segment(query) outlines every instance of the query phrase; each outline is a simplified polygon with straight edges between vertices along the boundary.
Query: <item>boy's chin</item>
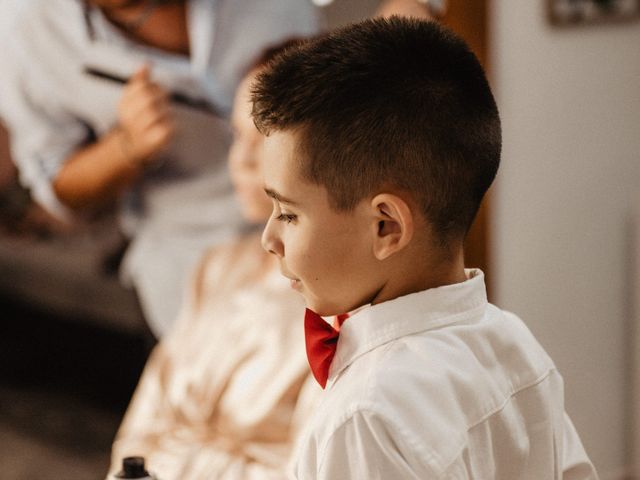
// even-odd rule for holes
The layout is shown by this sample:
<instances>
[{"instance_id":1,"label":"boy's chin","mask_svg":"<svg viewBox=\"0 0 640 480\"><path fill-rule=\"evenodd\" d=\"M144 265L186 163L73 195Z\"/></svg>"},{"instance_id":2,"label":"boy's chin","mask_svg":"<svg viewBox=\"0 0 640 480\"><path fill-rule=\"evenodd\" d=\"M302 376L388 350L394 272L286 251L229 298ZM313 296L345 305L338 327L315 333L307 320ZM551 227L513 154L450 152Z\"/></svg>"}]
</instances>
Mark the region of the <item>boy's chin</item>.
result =
<instances>
[{"instance_id":1,"label":"boy's chin","mask_svg":"<svg viewBox=\"0 0 640 480\"><path fill-rule=\"evenodd\" d=\"M347 313L334 305L329 305L319 302L309 301L305 296L305 301L306 307L310 310L323 317L330 317L342 314Z\"/></svg>"},{"instance_id":2,"label":"boy's chin","mask_svg":"<svg viewBox=\"0 0 640 480\"><path fill-rule=\"evenodd\" d=\"M349 305L342 305L336 302L319 299L317 296L313 295L307 290L304 287L301 282L292 282L292 287L297 290L302 295L306 308L323 317L330 317L347 313L353 310Z\"/></svg>"}]
</instances>

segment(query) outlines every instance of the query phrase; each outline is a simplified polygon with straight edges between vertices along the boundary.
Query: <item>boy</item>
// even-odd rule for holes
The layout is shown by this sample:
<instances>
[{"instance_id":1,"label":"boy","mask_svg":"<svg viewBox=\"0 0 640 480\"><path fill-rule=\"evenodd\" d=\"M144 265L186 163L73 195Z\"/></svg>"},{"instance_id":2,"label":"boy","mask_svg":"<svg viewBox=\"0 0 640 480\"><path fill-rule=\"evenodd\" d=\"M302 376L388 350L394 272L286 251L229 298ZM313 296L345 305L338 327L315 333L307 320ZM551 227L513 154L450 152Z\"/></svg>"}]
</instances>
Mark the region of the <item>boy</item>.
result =
<instances>
[{"instance_id":1,"label":"boy","mask_svg":"<svg viewBox=\"0 0 640 480\"><path fill-rule=\"evenodd\" d=\"M279 259L282 272L302 295L308 308L305 320L307 351L314 376L327 391L298 453L295 471L297 478L428 479L559 479L598 478L563 407L562 379L551 360L518 317L487 303L482 271L464 269L463 240L483 196L495 176L500 159L501 135L498 111L481 66L462 40L434 23L395 18L358 23L284 53L259 78L254 88L253 121L266 134L264 168L265 188L273 203L273 212L263 234L263 246ZM319 317L338 315L335 330Z\"/></svg>"}]
</instances>

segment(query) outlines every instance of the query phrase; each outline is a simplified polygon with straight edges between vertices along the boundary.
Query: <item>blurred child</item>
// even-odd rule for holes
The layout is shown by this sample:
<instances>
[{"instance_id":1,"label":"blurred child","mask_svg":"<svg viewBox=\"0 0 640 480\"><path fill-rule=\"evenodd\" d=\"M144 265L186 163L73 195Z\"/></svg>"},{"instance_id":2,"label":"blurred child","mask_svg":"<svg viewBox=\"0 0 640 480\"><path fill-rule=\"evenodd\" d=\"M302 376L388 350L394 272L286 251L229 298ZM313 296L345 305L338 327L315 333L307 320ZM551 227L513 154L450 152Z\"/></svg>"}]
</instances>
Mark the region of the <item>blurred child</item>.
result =
<instances>
[{"instance_id":1,"label":"blurred child","mask_svg":"<svg viewBox=\"0 0 640 480\"><path fill-rule=\"evenodd\" d=\"M283 478L295 432L294 409L300 406L303 387L309 377L309 370L302 342L303 329L297 318L304 305L279 274L276 259L261 249L259 232L253 230L233 244L212 249L201 263L191 289L189 301L176 326L160 343L153 352L113 446L111 471L118 471L123 456L138 455L146 457L148 468L164 480L234 479L241 480ZM264 224L270 212L270 202L263 190L260 154L263 138L256 129L250 115L249 85L255 74L255 69L242 81L235 98L232 117L234 138L229 157L231 176L245 219L254 224ZM310 402L319 389L311 382L305 389ZM274 52L267 52L261 62L265 62Z\"/></svg>"},{"instance_id":2,"label":"blurred child","mask_svg":"<svg viewBox=\"0 0 640 480\"><path fill-rule=\"evenodd\" d=\"M263 246L279 260L282 272L306 302L305 328L307 353L314 376L326 391L298 453L294 472L299 479L591 479L598 478L564 409L562 378L550 358L518 317L487 303L483 272L464 268L463 241L485 193L495 177L500 160L501 132L498 110L480 64L463 41L437 24L393 17L389 20L372 20L353 25L284 53L261 74L254 90L254 121L266 135L264 157L265 187L273 202L273 212L263 234ZM333 327L321 317L338 315Z\"/></svg>"}]
</instances>

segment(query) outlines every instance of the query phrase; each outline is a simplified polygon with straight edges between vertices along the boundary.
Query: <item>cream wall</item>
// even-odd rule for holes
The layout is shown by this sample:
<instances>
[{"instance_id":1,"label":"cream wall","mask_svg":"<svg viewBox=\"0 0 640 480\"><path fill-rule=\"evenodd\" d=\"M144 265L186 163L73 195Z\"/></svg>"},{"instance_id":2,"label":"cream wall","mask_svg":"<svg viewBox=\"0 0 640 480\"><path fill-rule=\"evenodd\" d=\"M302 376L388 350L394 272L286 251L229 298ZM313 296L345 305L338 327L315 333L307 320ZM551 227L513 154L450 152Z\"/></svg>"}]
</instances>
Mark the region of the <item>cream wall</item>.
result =
<instances>
[{"instance_id":1,"label":"cream wall","mask_svg":"<svg viewBox=\"0 0 640 480\"><path fill-rule=\"evenodd\" d=\"M490 15L492 80L503 119L504 135L503 161L493 197L492 236L495 242L491 245L496 304L519 313L554 358L565 378L567 407L602 478L618 478L629 459L626 429L630 419L629 328L631 288L626 281L630 273L629 219L635 201L640 202L640 23L569 28L553 28L546 22L543 0L493 0Z\"/></svg>"}]
</instances>

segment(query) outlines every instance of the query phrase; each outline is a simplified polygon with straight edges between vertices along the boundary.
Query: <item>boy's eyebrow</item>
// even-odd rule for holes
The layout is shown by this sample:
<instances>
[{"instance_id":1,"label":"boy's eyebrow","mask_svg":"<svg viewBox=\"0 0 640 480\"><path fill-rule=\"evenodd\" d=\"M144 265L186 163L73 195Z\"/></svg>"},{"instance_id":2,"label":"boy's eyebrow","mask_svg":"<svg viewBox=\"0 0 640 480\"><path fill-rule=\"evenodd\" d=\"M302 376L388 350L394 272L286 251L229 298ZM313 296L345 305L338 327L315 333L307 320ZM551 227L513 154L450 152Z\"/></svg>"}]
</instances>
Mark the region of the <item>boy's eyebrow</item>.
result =
<instances>
[{"instance_id":1,"label":"boy's eyebrow","mask_svg":"<svg viewBox=\"0 0 640 480\"><path fill-rule=\"evenodd\" d=\"M282 203L288 204L293 206L297 206L299 204L298 203L285 197L281 195L275 191L269 188L265 188L265 191L268 196Z\"/></svg>"}]
</instances>

